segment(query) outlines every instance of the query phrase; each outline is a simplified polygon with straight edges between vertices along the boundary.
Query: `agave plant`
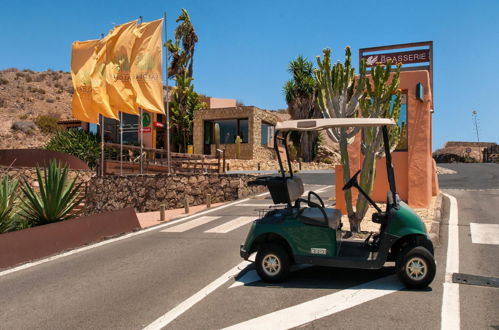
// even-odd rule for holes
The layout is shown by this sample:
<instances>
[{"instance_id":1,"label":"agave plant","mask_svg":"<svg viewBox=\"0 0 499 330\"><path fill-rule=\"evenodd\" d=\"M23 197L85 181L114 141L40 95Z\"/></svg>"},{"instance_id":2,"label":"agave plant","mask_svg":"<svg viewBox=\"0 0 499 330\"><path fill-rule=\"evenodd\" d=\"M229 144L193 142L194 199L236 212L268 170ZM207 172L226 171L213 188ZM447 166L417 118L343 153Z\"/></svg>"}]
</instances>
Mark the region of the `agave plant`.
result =
<instances>
[{"instance_id":1,"label":"agave plant","mask_svg":"<svg viewBox=\"0 0 499 330\"><path fill-rule=\"evenodd\" d=\"M8 231L12 228L12 222L16 214L17 204L17 190L19 184L17 180L9 178L8 176L4 176L0 182L0 233Z\"/></svg>"},{"instance_id":2,"label":"agave plant","mask_svg":"<svg viewBox=\"0 0 499 330\"><path fill-rule=\"evenodd\" d=\"M52 161L47 168L43 170L43 174L39 167L36 169L39 186L39 192L35 191L25 179L20 187L25 197L22 203L23 216L30 221L33 226L41 225L64 220L69 218L76 213L72 213L75 207L81 203L83 196L80 196L79 190L81 183L76 183L76 178L71 181L68 178L68 166L62 166L55 161Z\"/></svg>"}]
</instances>

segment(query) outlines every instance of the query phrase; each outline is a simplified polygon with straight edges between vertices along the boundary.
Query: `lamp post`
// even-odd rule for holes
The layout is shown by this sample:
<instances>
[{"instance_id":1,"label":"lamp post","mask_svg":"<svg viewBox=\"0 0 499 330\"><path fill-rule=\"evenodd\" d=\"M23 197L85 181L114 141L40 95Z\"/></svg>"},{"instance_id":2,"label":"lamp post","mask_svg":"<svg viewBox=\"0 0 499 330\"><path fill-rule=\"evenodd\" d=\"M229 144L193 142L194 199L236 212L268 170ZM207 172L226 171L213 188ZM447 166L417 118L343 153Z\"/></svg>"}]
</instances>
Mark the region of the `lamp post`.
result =
<instances>
[{"instance_id":1,"label":"lamp post","mask_svg":"<svg viewBox=\"0 0 499 330\"><path fill-rule=\"evenodd\" d=\"M472 115L474 127L476 134L477 138L477 142L480 142L479 136L478 121L477 115L477 111L473 110L475 111L472 111Z\"/></svg>"}]
</instances>

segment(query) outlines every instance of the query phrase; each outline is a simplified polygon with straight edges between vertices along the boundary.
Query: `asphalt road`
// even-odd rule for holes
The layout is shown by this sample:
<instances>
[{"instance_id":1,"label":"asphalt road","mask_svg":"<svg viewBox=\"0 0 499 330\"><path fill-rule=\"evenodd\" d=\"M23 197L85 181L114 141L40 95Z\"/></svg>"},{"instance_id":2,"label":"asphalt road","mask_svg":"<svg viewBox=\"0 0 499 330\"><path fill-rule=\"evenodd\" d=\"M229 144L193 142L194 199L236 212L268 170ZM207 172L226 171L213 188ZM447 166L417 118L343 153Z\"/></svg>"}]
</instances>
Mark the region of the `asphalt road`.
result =
<instances>
[{"instance_id":1,"label":"asphalt road","mask_svg":"<svg viewBox=\"0 0 499 330\"><path fill-rule=\"evenodd\" d=\"M175 223L169 223L151 231L67 256L8 274L0 274L0 329L140 329L148 326L165 325L167 329L218 329L236 325L236 328L252 328L251 324L263 320L264 324L253 328L289 328L289 324L309 329L343 328L348 329L368 328L373 329L382 328L437 329L441 327L442 299L444 287L447 251L448 219L444 221L441 231L441 245L436 247L437 276L429 289L421 291L404 290L394 275L391 265L377 271L360 271L334 268L316 267L297 268L286 282L280 285L269 285L256 279L253 265L240 264L239 245L245 239L250 221L258 216L258 209L269 207L271 202L266 194ZM444 191L457 197L459 212L459 271L484 276L499 277L498 245L472 243L469 222L498 224L492 205L499 203L498 186L482 176L495 174L493 167L470 169L467 165L457 174L441 177L441 188L461 184L462 188ZM480 286L460 285L460 316L462 329L486 329L499 325L499 289ZM311 173L304 176L307 190L319 191L328 205L334 192L331 173ZM465 190L467 181L490 182L483 191ZM444 213L449 214L450 206L446 201Z\"/></svg>"}]
</instances>

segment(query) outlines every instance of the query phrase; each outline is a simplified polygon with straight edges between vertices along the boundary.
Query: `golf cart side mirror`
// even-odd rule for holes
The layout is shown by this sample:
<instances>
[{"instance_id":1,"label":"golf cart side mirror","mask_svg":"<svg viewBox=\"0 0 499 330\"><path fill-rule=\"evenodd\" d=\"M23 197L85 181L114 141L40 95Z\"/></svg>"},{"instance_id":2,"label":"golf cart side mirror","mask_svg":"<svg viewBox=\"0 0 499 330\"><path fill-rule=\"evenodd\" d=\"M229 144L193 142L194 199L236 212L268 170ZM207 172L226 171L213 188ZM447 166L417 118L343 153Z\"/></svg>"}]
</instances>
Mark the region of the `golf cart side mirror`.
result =
<instances>
[{"instance_id":1,"label":"golf cart side mirror","mask_svg":"<svg viewBox=\"0 0 499 330\"><path fill-rule=\"evenodd\" d=\"M349 189L354 186L355 187L359 186L358 185L358 181L357 178L361 171L362 170L358 170L350 179L343 187L342 189L343 191Z\"/></svg>"}]
</instances>

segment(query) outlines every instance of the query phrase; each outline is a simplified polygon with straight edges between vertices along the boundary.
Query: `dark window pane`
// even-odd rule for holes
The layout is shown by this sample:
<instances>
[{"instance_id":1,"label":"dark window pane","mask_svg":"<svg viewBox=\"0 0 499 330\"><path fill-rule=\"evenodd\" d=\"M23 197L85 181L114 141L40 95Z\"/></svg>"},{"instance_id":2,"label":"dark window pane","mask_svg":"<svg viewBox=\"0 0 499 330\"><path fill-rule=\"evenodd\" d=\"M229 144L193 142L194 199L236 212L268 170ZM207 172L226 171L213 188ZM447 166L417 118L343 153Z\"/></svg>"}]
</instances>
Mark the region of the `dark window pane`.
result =
<instances>
[{"instance_id":1,"label":"dark window pane","mask_svg":"<svg viewBox=\"0 0 499 330\"><path fill-rule=\"evenodd\" d=\"M128 145L139 145L138 132L124 132L123 135L123 144Z\"/></svg>"},{"instance_id":2,"label":"dark window pane","mask_svg":"<svg viewBox=\"0 0 499 330\"><path fill-rule=\"evenodd\" d=\"M235 119L231 120L216 120L215 123L218 123L220 128L220 136L221 144L226 144L224 143L230 144L234 143L237 132L237 121L238 120Z\"/></svg>"},{"instance_id":3,"label":"dark window pane","mask_svg":"<svg viewBox=\"0 0 499 330\"><path fill-rule=\"evenodd\" d=\"M133 129L138 130L139 123L138 122L138 116L136 115L128 114L124 113L122 114L123 122L123 128L124 130L128 130Z\"/></svg>"},{"instance_id":4,"label":"dark window pane","mask_svg":"<svg viewBox=\"0 0 499 330\"><path fill-rule=\"evenodd\" d=\"M242 140L242 143L248 143L248 119L240 119L239 122L239 130L238 134Z\"/></svg>"},{"instance_id":5,"label":"dark window pane","mask_svg":"<svg viewBox=\"0 0 499 330\"><path fill-rule=\"evenodd\" d=\"M261 144L263 145L267 145L268 143L268 131L269 125L265 123L262 122L261 129Z\"/></svg>"}]
</instances>

